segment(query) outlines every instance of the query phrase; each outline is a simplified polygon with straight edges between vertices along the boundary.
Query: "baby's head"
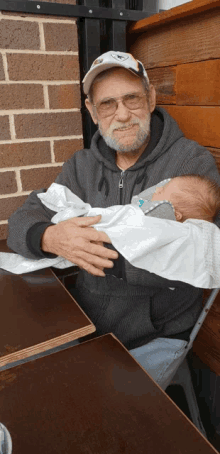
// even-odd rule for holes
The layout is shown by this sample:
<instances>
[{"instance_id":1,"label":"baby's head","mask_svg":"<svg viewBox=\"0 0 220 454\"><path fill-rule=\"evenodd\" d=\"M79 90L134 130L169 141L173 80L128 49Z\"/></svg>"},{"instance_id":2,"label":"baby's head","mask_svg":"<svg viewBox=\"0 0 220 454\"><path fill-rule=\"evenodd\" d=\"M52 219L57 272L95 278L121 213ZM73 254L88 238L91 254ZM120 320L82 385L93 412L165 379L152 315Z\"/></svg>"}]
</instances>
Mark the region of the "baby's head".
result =
<instances>
[{"instance_id":1,"label":"baby's head","mask_svg":"<svg viewBox=\"0 0 220 454\"><path fill-rule=\"evenodd\" d=\"M161 200L167 200L171 202L174 207L175 211L176 220L182 222L189 218L200 219L205 220L213 223L220 209L220 188L217 183L203 176L195 175L186 175L173 178L165 185L157 188L152 198L152 201Z\"/></svg>"}]
</instances>

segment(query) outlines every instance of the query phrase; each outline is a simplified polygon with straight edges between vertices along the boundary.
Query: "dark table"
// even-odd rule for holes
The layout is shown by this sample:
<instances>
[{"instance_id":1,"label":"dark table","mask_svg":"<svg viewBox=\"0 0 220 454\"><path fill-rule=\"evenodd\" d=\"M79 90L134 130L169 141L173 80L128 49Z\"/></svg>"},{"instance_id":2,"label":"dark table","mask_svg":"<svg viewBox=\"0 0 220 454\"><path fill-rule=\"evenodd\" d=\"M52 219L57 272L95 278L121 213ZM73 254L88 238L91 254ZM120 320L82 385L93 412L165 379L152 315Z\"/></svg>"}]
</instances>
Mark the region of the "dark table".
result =
<instances>
[{"instance_id":1,"label":"dark table","mask_svg":"<svg viewBox=\"0 0 220 454\"><path fill-rule=\"evenodd\" d=\"M10 431L13 443L13 454L61 454L123 454L212 454L217 452L173 402L138 364L121 343L111 333L83 343L73 347L4 371L0 371L0 420Z\"/></svg>"},{"instance_id":2,"label":"dark table","mask_svg":"<svg viewBox=\"0 0 220 454\"><path fill-rule=\"evenodd\" d=\"M85 336L95 331L95 327L60 281L55 275L50 268L20 275L16 275L0 269L0 288L1 302L0 309L1 313L0 322L0 368L17 361L62 345ZM9 252L5 241L0 241L0 252Z\"/></svg>"}]
</instances>

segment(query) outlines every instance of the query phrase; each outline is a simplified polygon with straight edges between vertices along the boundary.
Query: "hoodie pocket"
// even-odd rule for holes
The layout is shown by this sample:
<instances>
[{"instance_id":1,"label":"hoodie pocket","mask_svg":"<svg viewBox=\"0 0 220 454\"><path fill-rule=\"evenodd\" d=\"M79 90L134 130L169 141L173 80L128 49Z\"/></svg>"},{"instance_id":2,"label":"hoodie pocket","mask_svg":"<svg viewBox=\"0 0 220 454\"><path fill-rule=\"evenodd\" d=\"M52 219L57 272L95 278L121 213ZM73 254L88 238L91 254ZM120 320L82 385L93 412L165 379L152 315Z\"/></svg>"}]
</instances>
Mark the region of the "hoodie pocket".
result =
<instances>
[{"instance_id":1,"label":"hoodie pocket","mask_svg":"<svg viewBox=\"0 0 220 454\"><path fill-rule=\"evenodd\" d=\"M77 297L77 301L80 306L91 320L96 327L99 322L105 315L105 311L109 304L110 299L110 295L101 295L97 293L93 293L83 286L77 288L76 293Z\"/></svg>"},{"instance_id":2,"label":"hoodie pocket","mask_svg":"<svg viewBox=\"0 0 220 454\"><path fill-rule=\"evenodd\" d=\"M123 295L118 295L110 294L106 295L95 293L91 293L88 289L81 287L78 291L78 302L88 316L95 325L97 335L102 335L111 332L124 344L131 345L138 340L155 338L158 335L159 331L151 320L151 312L152 298L148 295L135 295L127 292Z\"/></svg>"}]
</instances>

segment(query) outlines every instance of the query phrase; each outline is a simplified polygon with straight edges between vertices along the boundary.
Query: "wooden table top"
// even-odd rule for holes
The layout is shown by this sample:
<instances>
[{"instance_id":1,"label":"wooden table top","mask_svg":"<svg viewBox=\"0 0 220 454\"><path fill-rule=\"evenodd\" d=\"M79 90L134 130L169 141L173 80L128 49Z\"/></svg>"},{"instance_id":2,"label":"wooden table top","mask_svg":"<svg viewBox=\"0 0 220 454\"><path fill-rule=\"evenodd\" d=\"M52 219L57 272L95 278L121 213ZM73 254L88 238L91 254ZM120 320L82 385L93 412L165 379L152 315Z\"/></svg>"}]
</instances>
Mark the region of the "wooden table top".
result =
<instances>
[{"instance_id":1,"label":"wooden table top","mask_svg":"<svg viewBox=\"0 0 220 454\"><path fill-rule=\"evenodd\" d=\"M76 302L52 271L51 269L44 269L30 273L26 273L21 275L16 275L0 269L1 318L0 339L0 367L13 362L47 350L87 335L95 331L95 327ZM7 247L5 241L0 241L0 252L7 252Z\"/></svg>"},{"instance_id":2,"label":"wooden table top","mask_svg":"<svg viewBox=\"0 0 220 454\"><path fill-rule=\"evenodd\" d=\"M34 360L11 369L0 372L0 420L9 430L13 443L13 454L29 453L34 454L44 453L51 454L69 453L73 454L135 454L162 454L195 454L212 454L217 452L173 402L138 364L121 343L110 333L54 354Z\"/></svg>"}]
</instances>

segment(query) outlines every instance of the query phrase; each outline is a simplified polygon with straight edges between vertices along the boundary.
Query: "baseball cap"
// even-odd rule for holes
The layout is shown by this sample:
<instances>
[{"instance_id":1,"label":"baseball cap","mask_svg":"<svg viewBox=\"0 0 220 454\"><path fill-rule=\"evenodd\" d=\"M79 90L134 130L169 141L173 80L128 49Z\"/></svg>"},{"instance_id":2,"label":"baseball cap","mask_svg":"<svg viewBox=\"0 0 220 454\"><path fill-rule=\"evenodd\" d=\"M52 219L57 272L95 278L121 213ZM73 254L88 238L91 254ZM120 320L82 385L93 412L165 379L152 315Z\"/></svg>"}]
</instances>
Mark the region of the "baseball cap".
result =
<instances>
[{"instance_id":1,"label":"baseball cap","mask_svg":"<svg viewBox=\"0 0 220 454\"><path fill-rule=\"evenodd\" d=\"M130 71L135 75L141 77L139 76L144 76L149 84L149 79L147 74L143 65L140 61L135 59L130 53L126 53L117 51L108 51L97 58L92 64L90 69L85 76L83 80L83 86L84 92L87 96L93 81L97 75L109 68L117 67L121 67L126 69Z\"/></svg>"},{"instance_id":2,"label":"baseball cap","mask_svg":"<svg viewBox=\"0 0 220 454\"><path fill-rule=\"evenodd\" d=\"M1 423L0 424L0 454L12 454L12 442L10 434L7 428Z\"/></svg>"}]
</instances>

